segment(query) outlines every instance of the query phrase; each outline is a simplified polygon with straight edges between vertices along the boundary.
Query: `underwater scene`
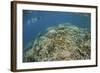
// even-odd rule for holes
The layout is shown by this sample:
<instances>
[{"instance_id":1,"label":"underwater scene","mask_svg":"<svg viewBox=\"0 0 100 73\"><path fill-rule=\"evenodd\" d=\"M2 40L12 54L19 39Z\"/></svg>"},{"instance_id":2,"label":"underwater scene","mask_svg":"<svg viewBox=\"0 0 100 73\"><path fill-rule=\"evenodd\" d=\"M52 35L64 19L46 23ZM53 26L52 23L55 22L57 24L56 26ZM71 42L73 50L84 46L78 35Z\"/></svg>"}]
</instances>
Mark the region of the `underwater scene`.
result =
<instances>
[{"instance_id":1,"label":"underwater scene","mask_svg":"<svg viewBox=\"0 0 100 73\"><path fill-rule=\"evenodd\" d=\"M24 63L29 62L38 62L55 61L62 61L79 60L86 60L91 59L91 14L89 13L71 12L52 11L48 11L30 10L23 10L23 61Z\"/></svg>"}]
</instances>

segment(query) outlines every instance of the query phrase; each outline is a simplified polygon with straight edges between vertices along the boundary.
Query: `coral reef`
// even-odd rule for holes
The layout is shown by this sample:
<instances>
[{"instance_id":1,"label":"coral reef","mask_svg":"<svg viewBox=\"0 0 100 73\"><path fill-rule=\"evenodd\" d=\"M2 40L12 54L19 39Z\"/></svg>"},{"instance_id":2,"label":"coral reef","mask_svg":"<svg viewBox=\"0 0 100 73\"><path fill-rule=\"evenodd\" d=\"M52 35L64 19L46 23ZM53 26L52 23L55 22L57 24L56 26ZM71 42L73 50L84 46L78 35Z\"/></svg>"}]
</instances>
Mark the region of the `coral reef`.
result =
<instances>
[{"instance_id":1,"label":"coral reef","mask_svg":"<svg viewBox=\"0 0 100 73\"><path fill-rule=\"evenodd\" d=\"M29 50L26 51L23 56L24 56L23 59L24 62L34 62L49 61L56 61L67 60L65 61L70 60L83 60L90 59L91 51L91 33L84 28L80 28L76 26L72 25L68 23L63 23L65 24L60 24L56 26L50 27L47 29L45 33L39 33L38 37L36 38L29 49Z\"/></svg>"}]
</instances>

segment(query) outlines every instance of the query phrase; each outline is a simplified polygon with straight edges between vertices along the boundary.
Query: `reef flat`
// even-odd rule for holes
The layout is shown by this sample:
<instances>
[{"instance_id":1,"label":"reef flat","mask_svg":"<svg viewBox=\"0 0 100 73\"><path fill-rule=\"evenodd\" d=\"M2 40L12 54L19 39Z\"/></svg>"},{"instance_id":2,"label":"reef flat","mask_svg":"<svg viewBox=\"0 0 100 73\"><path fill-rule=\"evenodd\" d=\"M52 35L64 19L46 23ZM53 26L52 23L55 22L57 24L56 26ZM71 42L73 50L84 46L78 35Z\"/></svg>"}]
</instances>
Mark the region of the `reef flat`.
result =
<instances>
[{"instance_id":1,"label":"reef flat","mask_svg":"<svg viewBox=\"0 0 100 73\"><path fill-rule=\"evenodd\" d=\"M81 28L74 25L67 23L63 23L65 24L60 24L56 26L48 27L46 30L46 32L42 32L38 34L37 38L35 38L35 40L31 42L31 44L28 49L23 55L23 62L34 62L49 61L60 61L67 60L65 61L74 60L83 60L90 59L91 53L91 35L90 31L87 30L87 28Z\"/></svg>"}]
</instances>

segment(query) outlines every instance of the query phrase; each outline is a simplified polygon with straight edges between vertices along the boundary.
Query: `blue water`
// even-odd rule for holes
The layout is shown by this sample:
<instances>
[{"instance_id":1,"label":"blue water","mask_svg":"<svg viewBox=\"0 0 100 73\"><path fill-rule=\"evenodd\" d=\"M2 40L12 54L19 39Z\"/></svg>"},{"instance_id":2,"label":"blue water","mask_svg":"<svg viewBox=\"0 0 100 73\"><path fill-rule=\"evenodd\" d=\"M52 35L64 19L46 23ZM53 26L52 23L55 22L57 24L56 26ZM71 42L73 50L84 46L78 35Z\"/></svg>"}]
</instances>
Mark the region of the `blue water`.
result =
<instances>
[{"instance_id":1,"label":"blue water","mask_svg":"<svg viewBox=\"0 0 100 73\"><path fill-rule=\"evenodd\" d=\"M70 23L79 27L86 28L90 28L91 20L91 14L89 13L82 13L68 12L63 12L49 11L41 11L27 10L23 10L23 47L25 48L29 43L30 42L36 38L38 34L38 33L43 32L47 29L45 28L49 28L48 27L64 23Z\"/></svg>"}]
</instances>

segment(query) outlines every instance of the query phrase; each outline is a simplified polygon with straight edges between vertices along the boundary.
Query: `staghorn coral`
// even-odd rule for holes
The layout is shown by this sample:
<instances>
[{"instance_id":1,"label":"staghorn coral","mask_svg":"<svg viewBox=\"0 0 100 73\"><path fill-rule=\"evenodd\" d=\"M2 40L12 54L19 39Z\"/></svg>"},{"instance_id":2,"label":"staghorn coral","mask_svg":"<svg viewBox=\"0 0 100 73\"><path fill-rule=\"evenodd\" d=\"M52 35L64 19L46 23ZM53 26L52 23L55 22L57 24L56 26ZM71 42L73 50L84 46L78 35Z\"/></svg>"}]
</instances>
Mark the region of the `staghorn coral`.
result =
<instances>
[{"instance_id":1,"label":"staghorn coral","mask_svg":"<svg viewBox=\"0 0 100 73\"><path fill-rule=\"evenodd\" d=\"M58 26L50 27L46 30L46 33L42 34L40 33L36 39L34 41L31 46L29 50L25 52L23 56L24 56L23 58L24 62L33 62L37 61L35 62L46 61L54 61L69 60L81 60L90 59L91 51L90 46L91 40L90 42L91 37L89 36L91 36L89 31L85 30L82 28L77 27L68 23L64 23L66 24L59 24Z\"/></svg>"}]
</instances>

